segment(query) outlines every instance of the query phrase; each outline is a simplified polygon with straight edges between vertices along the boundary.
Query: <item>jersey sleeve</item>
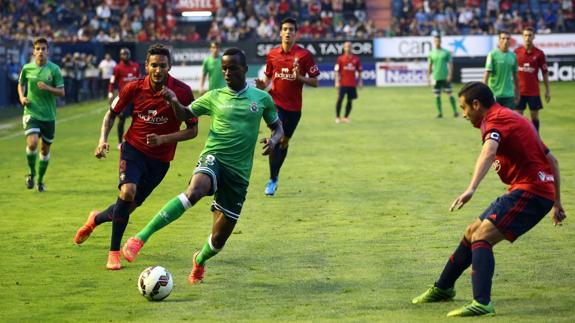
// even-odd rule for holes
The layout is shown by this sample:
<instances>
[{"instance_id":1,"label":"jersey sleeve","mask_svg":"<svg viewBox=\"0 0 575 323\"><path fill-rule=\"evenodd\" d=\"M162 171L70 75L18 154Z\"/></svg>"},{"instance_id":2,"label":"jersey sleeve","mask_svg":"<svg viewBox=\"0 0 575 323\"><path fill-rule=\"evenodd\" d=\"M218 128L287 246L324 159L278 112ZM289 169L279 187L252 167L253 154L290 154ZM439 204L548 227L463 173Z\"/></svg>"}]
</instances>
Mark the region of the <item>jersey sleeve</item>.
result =
<instances>
[{"instance_id":1,"label":"jersey sleeve","mask_svg":"<svg viewBox=\"0 0 575 323\"><path fill-rule=\"evenodd\" d=\"M487 57L486 60L485 66L485 70L489 71L493 71L492 56L492 52L490 52Z\"/></svg>"},{"instance_id":2,"label":"jersey sleeve","mask_svg":"<svg viewBox=\"0 0 575 323\"><path fill-rule=\"evenodd\" d=\"M53 70L53 83L54 87L59 88L63 88L64 86L64 82L61 70L58 66L55 66Z\"/></svg>"},{"instance_id":3,"label":"jersey sleeve","mask_svg":"<svg viewBox=\"0 0 575 323\"><path fill-rule=\"evenodd\" d=\"M452 62L452 56L451 52L447 50L446 52L447 56L447 62L450 63Z\"/></svg>"},{"instance_id":4,"label":"jersey sleeve","mask_svg":"<svg viewBox=\"0 0 575 323\"><path fill-rule=\"evenodd\" d=\"M272 78L273 72L273 65L271 62L271 58L269 53L266 60L266 67L264 73L268 78Z\"/></svg>"},{"instance_id":5,"label":"jersey sleeve","mask_svg":"<svg viewBox=\"0 0 575 323\"><path fill-rule=\"evenodd\" d=\"M303 66L305 71L309 77L315 77L319 75L320 73L319 69L314 60L312 55L310 54L304 56L305 65Z\"/></svg>"},{"instance_id":6,"label":"jersey sleeve","mask_svg":"<svg viewBox=\"0 0 575 323\"><path fill-rule=\"evenodd\" d=\"M129 103L131 103L135 96L138 82L132 82L124 86L118 95L113 101L110 108L114 113L119 113L123 111Z\"/></svg>"},{"instance_id":7,"label":"jersey sleeve","mask_svg":"<svg viewBox=\"0 0 575 323\"><path fill-rule=\"evenodd\" d=\"M493 140L499 143L501 143L502 138L506 135L503 132L505 128L505 126L501 124L497 124L497 123L490 120L486 120L486 122L484 126L484 131L482 131L482 142L484 143L488 140Z\"/></svg>"},{"instance_id":8,"label":"jersey sleeve","mask_svg":"<svg viewBox=\"0 0 575 323\"><path fill-rule=\"evenodd\" d=\"M267 92L263 100L264 107L263 116L264 121L269 125L272 124L278 120L277 110L275 106L274 102L272 98Z\"/></svg>"},{"instance_id":9,"label":"jersey sleeve","mask_svg":"<svg viewBox=\"0 0 575 323\"><path fill-rule=\"evenodd\" d=\"M202 115L211 115L212 110L212 106L211 99L213 93L215 93L214 90L207 92L199 98L192 102L192 104L187 108L197 117L198 117Z\"/></svg>"}]
</instances>

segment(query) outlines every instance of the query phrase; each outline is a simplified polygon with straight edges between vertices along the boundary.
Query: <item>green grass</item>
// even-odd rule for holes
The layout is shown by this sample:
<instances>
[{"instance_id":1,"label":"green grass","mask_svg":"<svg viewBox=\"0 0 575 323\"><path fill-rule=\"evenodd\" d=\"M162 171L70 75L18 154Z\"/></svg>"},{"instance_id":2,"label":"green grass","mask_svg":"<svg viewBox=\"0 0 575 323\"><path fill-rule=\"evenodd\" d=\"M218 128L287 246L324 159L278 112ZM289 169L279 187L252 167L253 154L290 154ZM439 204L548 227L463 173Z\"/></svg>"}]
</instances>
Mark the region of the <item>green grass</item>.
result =
<instances>
[{"instance_id":1,"label":"green grass","mask_svg":"<svg viewBox=\"0 0 575 323\"><path fill-rule=\"evenodd\" d=\"M289 155L282 171L277 195L271 198L262 195L268 173L267 162L257 147L251 185L238 227L221 254L208 262L205 282L196 287L187 284L193 251L201 247L211 230L210 198L205 198L175 223L153 236L136 262L115 273L104 270L109 242L110 224L101 225L81 248L72 243L73 236L92 208L104 208L116 200L118 151L114 149L107 160L99 161L93 155L105 106L104 101L61 107L50 167L46 178L47 192L42 194L24 189L25 160L24 143L17 117L0 120L0 206L1 286L0 321L112 322L125 321L321 321L444 322L446 313L472 299L468 270L456 285L458 293L455 302L415 306L409 301L433 283L460 239L467 224L473 221L494 198L507 189L491 171L472 200L457 213L448 213L449 204L467 187L481 143L479 132L465 120L452 118L448 107L444 119L435 119L434 99L429 88L367 88L360 91L360 99L356 101L350 125L334 123L335 89L305 89L303 118L292 142ZM493 299L498 315L489 322L574 322L575 318L572 303L575 287L573 272L575 235L568 219L564 227L553 227L548 217L513 245L503 242L495 248L497 266L493 284ZM573 83L552 84L553 100L541 113L542 137L561 163L564 205L569 217L574 213L575 119L571 104ZM184 191L206 137L209 122L202 118L198 139L180 144L169 174L144 205L132 215L125 239L139 230L167 200ZM162 303L150 303L138 294L135 282L140 272L149 265L164 265L175 277L174 293ZM270 132L262 127L262 137Z\"/></svg>"}]
</instances>

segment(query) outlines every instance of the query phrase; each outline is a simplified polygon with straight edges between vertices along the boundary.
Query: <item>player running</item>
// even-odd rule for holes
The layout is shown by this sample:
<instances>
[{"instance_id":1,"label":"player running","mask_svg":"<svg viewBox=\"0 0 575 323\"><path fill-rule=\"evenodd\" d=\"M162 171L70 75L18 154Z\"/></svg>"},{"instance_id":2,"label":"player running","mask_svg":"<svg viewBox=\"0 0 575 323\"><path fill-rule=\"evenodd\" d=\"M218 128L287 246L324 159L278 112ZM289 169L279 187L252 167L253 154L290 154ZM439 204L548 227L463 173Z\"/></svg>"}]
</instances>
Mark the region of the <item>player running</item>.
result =
<instances>
[{"instance_id":1,"label":"player running","mask_svg":"<svg viewBox=\"0 0 575 323\"><path fill-rule=\"evenodd\" d=\"M458 117L455 99L452 94L452 88L451 84L452 78L453 65L451 53L447 50L441 47L441 37L438 33L434 37L435 48L428 54L428 80L431 84L432 77L435 83L433 91L436 97L436 106L438 113L437 118L442 118L443 116L442 110L441 93L442 89L449 97L449 100L453 111L454 117Z\"/></svg>"},{"instance_id":2,"label":"player running","mask_svg":"<svg viewBox=\"0 0 575 323\"><path fill-rule=\"evenodd\" d=\"M99 159L105 157L109 149L108 139L115 117L121 114L129 105L133 104L133 121L126 134L126 140L122 145L119 170L119 195L116 202L102 212L92 211L84 225L77 232L73 242L80 245L88 238L96 226L112 220L112 232L110 249L106 268L113 270L121 269L120 254L121 241L131 213L143 203L165 176L175 154L177 142L191 139L197 136L197 117L185 118L186 129L180 130L181 122L176 116L165 96L170 92L170 100L190 104L194 98L190 87L169 75L171 64L169 49L161 45L153 45L148 50L145 66L148 76L131 82L124 86L104 117L99 142L94 155Z\"/></svg>"},{"instance_id":3,"label":"player running","mask_svg":"<svg viewBox=\"0 0 575 323\"><path fill-rule=\"evenodd\" d=\"M221 62L221 58L219 54L220 47L220 43L213 41L210 45L210 49L211 55L210 55L204 59L202 67L202 75L201 75L199 92L201 96L205 91L204 84L207 75L208 77L208 90L211 90L227 86L222 73Z\"/></svg>"},{"instance_id":4,"label":"player running","mask_svg":"<svg viewBox=\"0 0 575 323\"><path fill-rule=\"evenodd\" d=\"M283 131L272 98L265 92L247 85L245 80L247 69L245 54L237 48L230 48L224 52L222 59L222 70L228 86L208 92L198 99L189 108L172 99L173 106L179 118L184 119L196 116L209 115L211 119L210 131L193 176L186 191L169 201L135 237L130 238L122 249L125 258L129 261L133 261L144 244L152 234L179 218L186 210L194 205L205 196L214 195L214 200L212 205L213 219L212 231L202 249L193 254L193 267L188 280L193 284L203 280L206 261L221 251L239 219L247 191L253 163L253 156L262 117L272 131L271 138L262 140L264 156L272 151L283 135Z\"/></svg>"},{"instance_id":5,"label":"player running","mask_svg":"<svg viewBox=\"0 0 575 323\"><path fill-rule=\"evenodd\" d=\"M474 127L480 128L483 141L483 148L476 162L474 172L469 186L451 205L451 211L460 209L470 200L490 168L495 170L503 182L509 185L509 192L498 198L465 230L463 238L453 254L449 259L439 278L431 288L411 301L415 304L451 300L455 295L454 283L468 267L472 266L473 301L468 304L447 314L449 316L469 316L494 315L495 311L491 301L491 289L495 263L492 249L494 245L505 239L512 242L532 228L553 208L552 218L554 225L560 225L566 216L561 203L559 170L557 161L539 137L533 126L526 119L496 103L491 90L482 82L469 82L458 93L460 106L463 110L464 117L470 121Z\"/></svg>"},{"instance_id":6,"label":"player running","mask_svg":"<svg viewBox=\"0 0 575 323\"><path fill-rule=\"evenodd\" d=\"M344 124L350 122L349 116L352 109L352 101L358 97L357 92L357 86L362 87L363 83L361 74L362 70L361 62L359 57L351 53L351 42L348 41L344 43L343 50L344 53L338 57L334 68L335 72L335 86L339 91L338 98L336 104L336 116L335 123L341 123L340 116L342 101L347 94L347 99L345 112L343 120Z\"/></svg>"},{"instance_id":7,"label":"player running","mask_svg":"<svg viewBox=\"0 0 575 323\"><path fill-rule=\"evenodd\" d=\"M297 27L297 21L293 18L285 18L280 25L281 45L271 50L268 54L266 63L265 76L263 80L255 79L256 87L263 90L272 84L271 90L269 92L275 103L279 117L282 123L284 134L278 147L269 155L270 177L265 189L265 195L274 195L278 185L278 178L280 170L287 155L289 142L293 135L301 117L302 101L302 90L304 84L314 87L318 84L319 69L315 63L311 52L295 44Z\"/></svg>"},{"instance_id":8,"label":"player running","mask_svg":"<svg viewBox=\"0 0 575 323\"><path fill-rule=\"evenodd\" d=\"M514 109L519 100L519 82L517 74L518 68L517 59L514 53L509 51L509 46L511 37L509 33L505 31L499 31L498 48L489 53L486 60L483 83L487 84L493 92L496 98L496 102L508 108Z\"/></svg>"},{"instance_id":9,"label":"player running","mask_svg":"<svg viewBox=\"0 0 575 323\"><path fill-rule=\"evenodd\" d=\"M65 96L64 83L60 68L48 59L48 41L44 38L38 38L33 41L33 51L34 61L26 64L22 67L17 88L20 102L24 108L23 119L23 125L25 130L27 159L30 173L26 178L26 186L29 190L34 188L36 172L36 162L38 158L38 143L41 136L42 140L38 170L38 177L37 188L38 192L45 192L44 178L50 161L50 149L54 139L55 133L56 107L56 96Z\"/></svg>"}]
</instances>

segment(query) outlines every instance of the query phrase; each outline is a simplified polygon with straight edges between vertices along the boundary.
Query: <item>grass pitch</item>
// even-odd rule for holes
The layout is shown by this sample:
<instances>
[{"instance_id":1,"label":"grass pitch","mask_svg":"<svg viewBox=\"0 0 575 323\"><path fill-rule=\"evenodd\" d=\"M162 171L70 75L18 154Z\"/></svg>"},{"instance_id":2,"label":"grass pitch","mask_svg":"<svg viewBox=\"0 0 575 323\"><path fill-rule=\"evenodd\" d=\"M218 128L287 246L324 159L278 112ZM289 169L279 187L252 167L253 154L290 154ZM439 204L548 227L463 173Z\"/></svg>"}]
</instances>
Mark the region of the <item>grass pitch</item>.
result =
<instances>
[{"instance_id":1,"label":"grass pitch","mask_svg":"<svg viewBox=\"0 0 575 323\"><path fill-rule=\"evenodd\" d=\"M257 150L248 197L235 233L221 253L207 263L205 282L196 287L187 284L193 251L201 247L211 230L210 197L203 200L174 223L151 238L135 263L124 262L125 268L117 273L105 270L111 227L108 223L97 228L90 239L79 247L71 242L77 228L84 223L89 210L104 208L116 200L118 152L113 149L106 161L93 158L105 105L104 101L67 106L59 110L56 138L46 179L47 192L41 194L24 188L24 176L27 172L20 118L5 117L0 121L0 203L3 212L0 221L1 302L0 321L108 322L243 321L315 321L444 322L446 313L472 299L468 270L456 284L458 294L453 302L414 306L409 301L433 283L467 227L495 197L507 189L491 171L473 198L460 212L448 213L448 206L468 185L481 144L480 135L466 120L452 118L447 98L443 97L444 119L435 119L434 99L429 88L364 88L354 106L351 124L334 124L335 89L304 89L304 112L280 176L279 188L275 197L265 197L263 191L268 174L267 161ZM553 99L541 113L541 136L559 160L562 173L562 196L568 218L564 227L553 227L549 217L512 245L504 241L495 248L496 266L492 297L498 315L489 321L506 322L575 322L572 300L575 287L573 274L575 232L571 229L575 208L573 197L575 190L575 118L572 101L573 83L551 84ZM181 143L168 175L143 206L132 215L124 239L136 233L166 201L185 189L205 140L210 121L201 118L199 136L194 140ZM149 265L164 265L175 277L174 293L163 302L150 303L137 293L136 282L139 273ZM270 132L262 127L262 138Z\"/></svg>"}]
</instances>

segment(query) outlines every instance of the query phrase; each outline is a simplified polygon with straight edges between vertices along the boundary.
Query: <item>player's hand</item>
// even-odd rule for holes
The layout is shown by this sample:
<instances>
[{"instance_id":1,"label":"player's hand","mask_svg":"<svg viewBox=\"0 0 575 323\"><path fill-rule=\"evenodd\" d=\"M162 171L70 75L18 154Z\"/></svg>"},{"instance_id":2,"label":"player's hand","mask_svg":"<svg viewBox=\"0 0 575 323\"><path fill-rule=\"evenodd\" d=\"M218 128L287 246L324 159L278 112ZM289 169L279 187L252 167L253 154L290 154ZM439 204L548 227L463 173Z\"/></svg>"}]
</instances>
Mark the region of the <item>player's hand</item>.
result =
<instances>
[{"instance_id":1,"label":"player's hand","mask_svg":"<svg viewBox=\"0 0 575 323\"><path fill-rule=\"evenodd\" d=\"M340 82L336 82L335 85L336 88L339 88L340 86Z\"/></svg>"},{"instance_id":2,"label":"player's hand","mask_svg":"<svg viewBox=\"0 0 575 323\"><path fill-rule=\"evenodd\" d=\"M363 80L358 82L358 86L359 88L363 88Z\"/></svg>"},{"instance_id":3,"label":"player's hand","mask_svg":"<svg viewBox=\"0 0 575 323\"><path fill-rule=\"evenodd\" d=\"M42 90L47 90L48 88L48 86L43 82L41 81L37 83L37 87Z\"/></svg>"},{"instance_id":4,"label":"player's hand","mask_svg":"<svg viewBox=\"0 0 575 323\"><path fill-rule=\"evenodd\" d=\"M109 105L111 105L113 101L114 97L114 96L113 92L109 92L108 95L108 99Z\"/></svg>"},{"instance_id":5,"label":"player's hand","mask_svg":"<svg viewBox=\"0 0 575 323\"><path fill-rule=\"evenodd\" d=\"M298 80L300 76L300 72L299 68L300 68L298 59L299 58L295 57L293 67L293 73L296 79L297 80Z\"/></svg>"},{"instance_id":6,"label":"player's hand","mask_svg":"<svg viewBox=\"0 0 575 323\"><path fill-rule=\"evenodd\" d=\"M160 93L169 104L176 103L178 100L176 95L175 92L165 86L162 86Z\"/></svg>"},{"instance_id":7,"label":"player's hand","mask_svg":"<svg viewBox=\"0 0 575 323\"><path fill-rule=\"evenodd\" d=\"M560 202L556 202L553 209L553 213L552 217L553 223L556 227L557 225L561 226L563 221L566 217L565 211L564 210Z\"/></svg>"},{"instance_id":8,"label":"player's hand","mask_svg":"<svg viewBox=\"0 0 575 323\"><path fill-rule=\"evenodd\" d=\"M156 134L152 133L153 134L147 134L146 137L146 143L151 146L153 147L161 145L165 143L163 138L165 137Z\"/></svg>"},{"instance_id":9,"label":"player's hand","mask_svg":"<svg viewBox=\"0 0 575 323\"><path fill-rule=\"evenodd\" d=\"M458 210L462 208L472 197L474 193L474 190L468 189L460 195L457 199L455 199L450 208L450 211Z\"/></svg>"},{"instance_id":10,"label":"player's hand","mask_svg":"<svg viewBox=\"0 0 575 323\"><path fill-rule=\"evenodd\" d=\"M262 155L268 155L274 150L277 143L272 140L267 138L264 138L259 142L263 144L262 151L263 149Z\"/></svg>"},{"instance_id":11,"label":"player's hand","mask_svg":"<svg viewBox=\"0 0 575 323\"><path fill-rule=\"evenodd\" d=\"M253 81L255 81L255 85L258 89L263 90L265 90L266 86L265 82L261 79L257 78Z\"/></svg>"},{"instance_id":12,"label":"player's hand","mask_svg":"<svg viewBox=\"0 0 575 323\"><path fill-rule=\"evenodd\" d=\"M107 157L106 156L106 155L109 151L109 144L106 142L100 142L97 147L95 151L95 157L99 159Z\"/></svg>"},{"instance_id":13,"label":"player's hand","mask_svg":"<svg viewBox=\"0 0 575 323\"><path fill-rule=\"evenodd\" d=\"M547 88L545 91L545 99L546 103L549 103L551 99L550 92Z\"/></svg>"},{"instance_id":14,"label":"player's hand","mask_svg":"<svg viewBox=\"0 0 575 323\"><path fill-rule=\"evenodd\" d=\"M20 97L20 102L22 106L25 106L29 104L29 101L27 97L22 97L21 99Z\"/></svg>"}]
</instances>

